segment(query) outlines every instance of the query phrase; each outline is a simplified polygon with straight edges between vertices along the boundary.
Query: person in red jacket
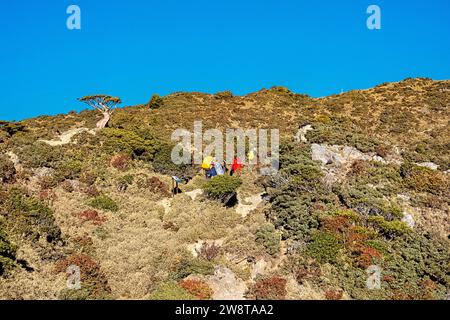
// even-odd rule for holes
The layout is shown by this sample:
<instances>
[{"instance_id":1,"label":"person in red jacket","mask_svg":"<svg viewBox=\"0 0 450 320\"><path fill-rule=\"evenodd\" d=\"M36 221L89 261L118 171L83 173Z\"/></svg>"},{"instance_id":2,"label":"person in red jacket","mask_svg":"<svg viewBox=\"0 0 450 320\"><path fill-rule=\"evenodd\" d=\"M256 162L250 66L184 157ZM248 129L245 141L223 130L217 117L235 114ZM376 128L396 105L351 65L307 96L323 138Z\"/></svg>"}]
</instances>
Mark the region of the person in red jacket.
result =
<instances>
[{"instance_id":1,"label":"person in red jacket","mask_svg":"<svg viewBox=\"0 0 450 320\"><path fill-rule=\"evenodd\" d=\"M240 171L243 167L242 162L235 156L231 167L230 176L233 176L235 172L236 173L240 172Z\"/></svg>"}]
</instances>

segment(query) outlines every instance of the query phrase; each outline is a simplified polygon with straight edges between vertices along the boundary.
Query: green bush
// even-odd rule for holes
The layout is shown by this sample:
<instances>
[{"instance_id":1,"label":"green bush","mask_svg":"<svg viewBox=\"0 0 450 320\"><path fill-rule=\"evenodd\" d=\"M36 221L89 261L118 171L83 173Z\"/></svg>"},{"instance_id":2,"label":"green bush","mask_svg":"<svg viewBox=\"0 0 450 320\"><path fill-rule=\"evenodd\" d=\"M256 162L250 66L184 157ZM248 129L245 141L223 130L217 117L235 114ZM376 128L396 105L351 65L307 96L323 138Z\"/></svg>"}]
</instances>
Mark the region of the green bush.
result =
<instances>
[{"instance_id":1,"label":"green bush","mask_svg":"<svg viewBox=\"0 0 450 320\"><path fill-rule=\"evenodd\" d=\"M214 274L214 264L210 261L202 259L194 258L184 258L175 266L174 271L171 275L171 278L175 280L179 280L183 279L192 274L206 275L210 275Z\"/></svg>"},{"instance_id":2,"label":"green bush","mask_svg":"<svg viewBox=\"0 0 450 320\"><path fill-rule=\"evenodd\" d=\"M343 246L336 237L331 234L323 232L318 232L313 235L312 240L307 247L307 254L312 257L316 259L317 261L322 263L329 262L329 263L336 262L339 252Z\"/></svg>"},{"instance_id":3,"label":"green bush","mask_svg":"<svg viewBox=\"0 0 450 320\"><path fill-rule=\"evenodd\" d=\"M13 136L15 134L19 132L25 132L26 130L26 126L23 124L19 122L12 122L0 121L0 130L6 132L9 136Z\"/></svg>"},{"instance_id":4,"label":"green bush","mask_svg":"<svg viewBox=\"0 0 450 320\"><path fill-rule=\"evenodd\" d=\"M2 227L2 225L0 225L0 276L7 272L14 267L15 263L17 247L9 242L6 232Z\"/></svg>"},{"instance_id":5,"label":"green bush","mask_svg":"<svg viewBox=\"0 0 450 320\"><path fill-rule=\"evenodd\" d=\"M71 179L70 180L79 178L83 168L83 162L82 162L78 160L64 160L66 161L61 161L57 166L55 170L55 179L58 181L63 181L67 179Z\"/></svg>"},{"instance_id":6,"label":"green bush","mask_svg":"<svg viewBox=\"0 0 450 320\"><path fill-rule=\"evenodd\" d=\"M149 297L150 300L198 300L196 297L183 288L175 281L167 281L169 282L164 282L158 285L151 293Z\"/></svg>"},{"instance_id":7,"label":"green bush","mask_svg":"<svg viewBox=\"0 0 450 320\"><path fill-rule=\"evenodd\" d=\"M89 201L89 205L94 208L106 211L116 212L120 209L119 208L116 202L107 196L105 195L100 195L96 197Z\"/></svg>"},{"instance_id":8,"label":"green bush","mask_svg":"<svg viewBox=\"0 0 450 320\"><path fill-rule=\"evenodd\" d=\"M18 152L18 157L26 166L34 168L43 167L55 168L57 163L63 159L63 152L61 147L54 147L47 144L43 142L37 141L32 144L26 145L21 148Z\"/></svg>"},{"instance_id":9,"label":"green bush","mask_svg":"<svg viewBox=\"0 0 450 320\"><path fill-rule=\"evenodd\" d=\"M0 195L0 213L6 217L6 224L9 230L13 230L28 237L35 239L44 236L48 242L52 242L61 239L61 231L57 225L56 225L52 210L35 197L27 195L22 190L15 188L9 189L11 190L3 191Z\"/></svg>"},{"instance_id":10,"label":"green bush","mask_svg":"<svg viewBox=\"0 0 450 320\"><path fill-rule=\"evenodd\" d=\"M284 93L286 94L291 92L287 87L281 86L273 86L270 90L270 91L278 93Z\"/></svg>"},{"instance_id":11,"label":"green bush","mask_svg":"<svg viewBox=\"0 0 450 320\"><path fill-rule=\"evenodd\" d=\"M125 183L129 185L133 184L134 178L134 176L132 175L125 175L118 178L118 182L120 182Z\"/></svg>"},{"instance_id":12,"label":"green bush","mask_svg":"<svg viewBox=\"0 0 450 320\"><path fill-rule=\"evenodd\" d=\"M148 161L152 160L158 148L156 141L148 131L133 131L116 128L104 128L99 135L100 139L103 143L102 148L105 153L112 154L118 153L131 156L131 157Z\"/></svg>"},{"instance_id":13,"label":"green bush","mask_svg":"<svg viewBox=\"0 0 450 320\"><path fill-rule=\"evenodd\" d=\"M415 166L409 166L406 164L401 166L402 174L405 178L405 182L408 187L416 191L421 192L428 192L439 196L450 195L449 191L450 187L449 180L444 174L438 171L435 171L425 167Z\"/></svg>"},{"instance_id":14,"label":"green bush","mask_svg":"<svg viewBox=\"0 0 450 320\"><path fill-rule=\"evenodd\" d=\"M207 196L214 199L219 199L228 194L235 192L243 182L237 177L230 176L226 175L216 176L209 180L203 187L204 190Z\"/></svg>"},{"instance_id":15,"label":"green bush","mask_svg":"<svg viewBox=\"0 0 450 320\"><path fill-rule=\"evenodd\" d=\"M164 101L158 94L154 94L151 98L149 102L148 103L148 107L151 109L156 109L160 108L164 106Z\"/></svg>"},{"instance_id":16,"label":"green bush","mask_svg":"<svg viewBox=\"0 0 450 320\"><path fill-rule=\"evenodd\" d=\"M280 249L280 234L276 231L274 226L271 224L264 224L256 233L256 242L262 244L270 255L274 255L278 253Z\"/></svg>"},{"instance_id":17,"label":"green bush","mask_svg":"<svg viewBox=\"0 0 450 320\"><path fill-rule=\"evenodd\" d=\"M161 174L173 176L177 176L183 179L190 179L195 176L198 172L198 167L188 164L182 164L178 165L172 162L171 156L173 145L162 143L154 157L152 164L154 170Z\"/></svg>"},{"instance_id":18,"label":"green bush","mask_svg":"<svg viewBox=\"0 0 450 320\"><path fill-rule=\"evenodd\" d=\"M382 193L378 190L365 183L359 183L356 181L350 181L342 185L336 186L334 191L338 194L345 205L353 209L363 216L379 215L384 217L389 220L402 217L403 216L401 207L395 202L386 200Z\"/></svg>"},{"instance_id":19,"label":"green bush","mask_svg":"<svg viewBox=\"0 0 450 320\"><path fill-rule=\"evenodd\" d=\"M369 222L373 223L380 228L383 233L389 236L396 236L401 235L409 231L410 229L405 222L404 222L397 220L390 221L386 221L384 217L380 216L372 216L368 218Z\"/></svg>"},{"instance_id":20,"label":"green bush","mask_svg":"<svg viewBox=\"0 0 450 320\"><path fill-rule=\"evenodd\" d=\"M362 152L374 152L377 150L379 143L375 138L368 136L367 132L363 132L361 128L355 124L352 120L343 118L334 117L330 122L327 118L320 118L312 124L314 130L308 131L306 137L310 143L324 143L332 145L349 145L354 147Z\"/></svg>"},{"instance_id":21,"label":"green bush","mask_svg":"<svg viewBox=\"0 0 450 320\"><path fill-rule=\"evenodd\" d=\"M221 91L223 92L219 92L215 94L215 98L220 99L228 99L233 97L233 93L230 91Z\"/></svg>"}]
</instances>

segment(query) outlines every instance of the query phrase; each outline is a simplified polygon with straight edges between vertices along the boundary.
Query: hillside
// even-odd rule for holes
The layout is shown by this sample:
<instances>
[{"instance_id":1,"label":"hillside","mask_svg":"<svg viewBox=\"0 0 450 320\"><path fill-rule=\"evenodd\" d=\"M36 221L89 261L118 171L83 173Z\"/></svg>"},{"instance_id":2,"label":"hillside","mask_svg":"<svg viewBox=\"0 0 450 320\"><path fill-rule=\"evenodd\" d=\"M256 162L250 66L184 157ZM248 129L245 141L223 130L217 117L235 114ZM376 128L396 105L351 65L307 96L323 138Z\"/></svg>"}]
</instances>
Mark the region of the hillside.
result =
<instances>
[{"instance_id":1,"label":"hillside","mask_svg":"<svg viewBox=\"0 0 450 320\"><path fill-rule=\"evenodd\" d=\"M164 97L154 96L148 103L116 109L108 127L100 131L93 130L101 115L95 109L55 116L44 116L15 123L0 122L0 299L357 299L443 299L450 291L450 179L450 82L427 79L407 79L401 82L383 84L369 90L358 90L322 98L293 93L284 87L276 87L241 96L230 94L174 93ZM180 128L192 129L195 120L202 120L204 129L251 128L278 128L281 134L280 171L275 176L259 176L258 171L245 169L238 179L224 179L222 186L208 183L197 166L175 166L170 160L172 130ZM232 207L225 206L211 194L213 190L232 186L236 189L239 203ZM73 264L81 268L81 290L67 289L67 268ZM380 289L368 289L366 283L371 265L381 269ZM188 181L180 186L182 193L172 197L170 193L171 175L178 175Z\"/></svg>"}]
</instances>

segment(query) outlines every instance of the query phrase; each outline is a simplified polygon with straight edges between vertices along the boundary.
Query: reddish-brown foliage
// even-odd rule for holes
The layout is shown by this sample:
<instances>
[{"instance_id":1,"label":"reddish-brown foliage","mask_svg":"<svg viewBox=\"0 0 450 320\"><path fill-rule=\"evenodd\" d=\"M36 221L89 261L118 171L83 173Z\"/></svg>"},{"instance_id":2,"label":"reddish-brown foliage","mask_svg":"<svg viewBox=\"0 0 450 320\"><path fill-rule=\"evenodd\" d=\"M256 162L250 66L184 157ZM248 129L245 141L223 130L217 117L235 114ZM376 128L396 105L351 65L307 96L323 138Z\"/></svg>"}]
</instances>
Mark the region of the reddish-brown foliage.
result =
<instances>
[{"instance_id":1,"label":"reddish-brown foliage","mask_svg":"<svg viewBox=\"0 0 450 320\"><path fill-rule=\"evenodd\" d=\"M202 300L207 300L211 299L213 292L209 285L203 281L198 280L194 280L186 279L188 280L183 280L179 283L181 287L188 291L188 292Z\"/></svg>"},{"instance_id":2,"label":"reddish-brown foliage","mask_svg":"<svg viewBox=\"0 0 450 320\"><path fill-rule=\"evenodd\" d=\"M129 169L131 165L132 159L127 155L115 155L110 161L110 165L115 168L121 171L125 171Z\"/></svg>"},{"instance_id":3,"label":"reddish-brown foliage","mask_svg":"<svg viewBox=\"0 0 450 320\"><path fill-rule=\"evenodd\" d=\"M106 277L102 271L98 263L93 260L88 256L83 254L74 254L69 257L65 259L58 261L55 268L55 272L58 273L67 272L69 266L78 266L80 269L81 283L82 287L89 289L89 290L94 297L98 295L102 296L106 293L110 293L111 291Z\"/></svg>"},{"instance_id":4,"label":"reddish-brown foliage","mask_svg":"<svg viewBox=\"0 0 450 320\"><path fill-rule=\"evenodd\" d=\"M87 235L85 235L77 237L74 239L77 244L83 247L85 247L93 245L93 241L91 237Z\"/></svg>"},{"instance_id":5,"label":"reddish-brown foliage","mask_svg":"<svg viewBox=\"0 0 450 320\"><path fill-rule=\"evenodd\" d=\"M211 244L203 243L200 249L198 250L196 250L198 255L203 258L209 261L213 260L219 253L221 248L214 243Z\"/></svg>"},{"instance_id":6,"label":"reddish-brown foliage","mask_svg":"<svg viewBox=\"0 0 450 320\"><path fill-rule=\"evenodd\" d=\"M45 190L41 190L38 195L39 199L47 205L51 205L57 198L56 194L53 190L49 189L43 189Z\"/></svg>"},{"instance_id":7,"label":"reddish-brown foliage","mask_svg":"<svg viewBox=\"0 0 450 320\"><path fill-rule=\"evenodd\" d=\"M250 291L250 293L255 299L260 300L283 300L287 294L286 285L287 281L283 278L278 276L273 276L268 278L258 280L253 286Z\"/></svg>"},{"instance_id":8,"label":"reddish-brown foliage","mask_svg":"<svg viewBox=\"0 0 450 320\"><path fill-rule=\"evenodd\" d=\"M322 220L322 228L332 233L344 236L348 234L349 232L349 227L350 229L351 225L350 219L344 216L337 216L335 217L327 217Z\"/></svg>"},{"instance_id":9,"label":"reddish-brown foliage","mask_svg":"<svg viewBox=\"0 0 450 320\"><path fill-rule=\"evenodd\" d=\"M101 217L99 213L97 211L88 209L82 212L77 215L83 222L85 222L89 221L96 225L100 225L104 223L106 220L106 218L105 217Z\"/></svg>"},{"instance_id":10,"label":"reddish-brown foliage","mask_svg":"<svg viewBox=\"0 0 450 320\"><path fill-rule=\"evenodd\" d=\"M352 252L357 255L355 262L356 265L362 268L368 268L368 267L376 262L376 260L381 259L381 255L379 251L373 248L369 247L361 246L359 250Z\"/></svg>"},{"instance_id":11,"label":"reddish-brown foliage","mask_svg":"<svg viewBox=\"0 0 450 320\"><path fill-rule=\"evenodd\" d=\"M341 300L343 297L343 291L340 289L330 289L325 292L325 298L328 300Z\"/></svg>"},{"instance_id":12,"label":"reddish-brown foliage","mask_svg":"<svg viewBox=\"0 0 450 320\"><path fill-rule=\"evenodd\" d=\"M83 281L83 277L92 276L97 276L101 274L100 267L98 263L93 260L88 256L83 254L75 254L65 259L61 260L57 262L55 269L56 273L66 272L67 268L72 265L78 266L80 268L82 279Z\"/></svg>"},{"instance_id":13,"label":"reddish-brown foliage","mask_svg":"<svg viewBox=\"0 0 450 320\"><path fill-rule=\"evenodd\" d=\"M166 183L165 183L158 178L156 177L152 177L147 179L146 186L151 192L160 194L166 196L170 195L169 188Z\"/></svg>"},{"instance_id":14,"label":"reddish-brown foliage","mask_svg":"<svg viewBox=\"0 0 450 320\"><path fill-rule=\"evenodd\" d=\"M93 185L89 186L84 189L84 193L90 197L96 197L100 195L100 193L97 188Z\"/></svg>"},{"instance_id":15,"label":"reddish-brown foliage","mask_svg":"<svg viewBox=\"0 0 450 320\"><path fill-rule=\"evenodd\" d=\"M349 170L349 175L359 175L365 172L366 171L368 166L366 162L362 160L356 160L352 165L350 171Z\"/></svg>"}]
</instances>

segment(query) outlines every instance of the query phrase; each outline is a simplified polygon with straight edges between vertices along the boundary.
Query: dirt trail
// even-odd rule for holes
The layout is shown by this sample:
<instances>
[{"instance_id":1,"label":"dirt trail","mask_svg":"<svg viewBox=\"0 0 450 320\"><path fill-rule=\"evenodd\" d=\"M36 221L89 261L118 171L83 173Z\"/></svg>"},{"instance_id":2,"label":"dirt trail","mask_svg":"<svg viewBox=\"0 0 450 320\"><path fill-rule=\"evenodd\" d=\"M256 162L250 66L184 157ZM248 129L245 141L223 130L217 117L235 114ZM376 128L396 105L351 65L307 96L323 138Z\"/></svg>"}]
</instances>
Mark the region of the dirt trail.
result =
<instances>
[{"instance_id":1,"label":"dirt trail","mask_svg":"<svg viewBox=\"0 0 450 320\"><path fill-rule=\"evenodd\" d=\"M239 203L235 211L243 217L246 217L251 211L255 210L262 201L262 195L260 194L255 194L255 195L248 197L246 197L243 202L240 198Z\"/></svg>"},{"instance_id":2,"label":"dirt trail","mask_svg":"<svg viewBox=\"0 0 450 320\"><path fill-rule=\"evenodd\" d=\"M69 144L74 136L83 132L87 132L93 135L95 135L95 130L91 130L87 128L83 127L84 128L77 128L69 130L61 134L58 138L58 140L38 140L45 143L46 143L51 146L59 146L67 144Z\"/></svg>"}]
</instances>

